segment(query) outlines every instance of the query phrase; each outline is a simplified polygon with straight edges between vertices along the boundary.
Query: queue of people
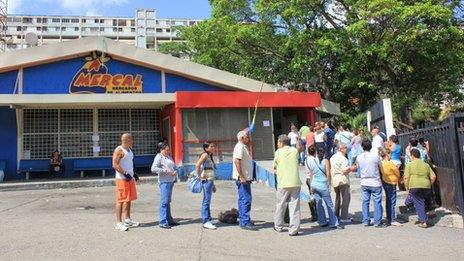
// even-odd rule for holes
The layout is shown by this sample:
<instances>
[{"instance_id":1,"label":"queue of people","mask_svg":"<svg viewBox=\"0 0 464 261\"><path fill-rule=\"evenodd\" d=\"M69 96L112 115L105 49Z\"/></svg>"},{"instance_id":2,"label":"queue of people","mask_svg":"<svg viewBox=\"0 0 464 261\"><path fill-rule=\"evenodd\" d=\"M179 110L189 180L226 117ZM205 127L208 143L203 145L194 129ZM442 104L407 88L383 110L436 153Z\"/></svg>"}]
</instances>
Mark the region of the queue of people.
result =
<instances>
[{"instance_id":1,"label":"queue of people","mask_svg":"<svg viewBox=\"0 0 464 261\"><path fill-rule=\"evenodd\" d=\"M317 221L319 226L340 229L352 221L349 217L349 208L351 199L350 182L350 174L355 173L360 178L362 207L362 224L381 228L389 225L402 226L397 220L396 209L396 193L398 184L403 181L409 193L406 204L413 204L419 216L420 227L427 227L427 206L436 176L431 167L427 163L429 144L412 139L402 158L402 148L394 134L386 142L378 127L372 129L372 141L365 137L362 129L349 132L347 124L340 124L336 134L331 123L318 122L314 125L299 129L293 124L288 135L279 135L273 165L277 185L274 221L274 230L278 232L284 231L284 217L288 211L289 219L288 232L290 236L298 235L301 221L300 201L301 183L298 165L304 165L307 176L307 184L313 204L309 203L312 221ZM131 202L137 199L136 184L138 177L134 172L132 146L133 140L131 135L127 133L121 136L121 145L116 148L113 155L113 167L116 173L116 230L125 231L140 224L131 218ZM250 217L252 202L253 163L249 148L250 134L247 129L238 132L236 144L233 151L233 178L237 187L239 227L245 230L254 230L254 225ZM169 144L161 141L157 146L157 153L150 170L157 174L160 192L159 217L159 227L165 229L179 225L172 216L170 203L174 186L177 180L177 168L170 154ZM216 191L214 171L216 167L213 156L215 144L206 142L203 146L203 151L196 162L194 172L201 181L203 196L200 212L202 226L206 229L217 229L212 220L210 208L212 196ZM382 222L383 214L382 197L385 190L386 214L387 223ZM371 199L374 203L374 219L372 223L369 212ZM400 173L403 158L405 162L405 172L402 180ZM332 188L335 193L335 205L331 196Z\"/></svg>"}]
</instances>

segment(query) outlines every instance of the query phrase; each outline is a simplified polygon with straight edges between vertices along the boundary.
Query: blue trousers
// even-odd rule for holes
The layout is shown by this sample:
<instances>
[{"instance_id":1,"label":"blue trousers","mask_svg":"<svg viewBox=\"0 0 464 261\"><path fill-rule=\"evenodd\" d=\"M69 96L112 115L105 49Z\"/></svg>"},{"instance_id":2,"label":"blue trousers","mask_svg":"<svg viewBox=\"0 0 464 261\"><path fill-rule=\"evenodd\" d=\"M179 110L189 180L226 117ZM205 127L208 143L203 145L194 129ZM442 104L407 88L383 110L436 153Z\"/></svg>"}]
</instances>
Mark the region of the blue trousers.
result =
<instances>
[{"instance_id":1,"label":"blue trousers","mask_svg":"<svg viewBox=\"0 0 464 261\"><path fill-rule=\"evenodd\" d=\"M205 180L206 181L202 181L203 193L203 197L201 209L201 219L203 224L204 224L211 221L212 220L210 212L210 206L212 195L212 189L214 185L213 181Z\"/></svg>"},{"instance_id":2,"label":"blue trousers","mask_svg":"<svg viewBox=\"0 0 464 261\"><path fill-rule=\"evenodd\" d=\"M419 222L423 223L427 221L427 217L425 205L427 199L428 200L431 195L431 191L430 189L420 188L411 188L409 191L409 197L408 197L412 202L414 204L414 208L415 208L418 215Z\"/></svg>"},{"instance_id":3,"label":"blue trousers","mask_svg":"<svg viewBox=\"0 0 464 261\"><path fill-rule=\"evenodd\" d=\"M371 197L372 196L374 203L374 225L380 225L381 223L383 211L382 206L382 187L361 186L362 192L361 196L362 198L362 209L363 223L366 224L370 224L370 220L369 209Z\"/></svg>"},{"instance_id":4,"label":"blue trousers","mask_svg":"<svg viewBox=\"0 0 464 261\"><path fill-rule=\"evenodd\" d=\"M318 221L319 225L323 225L327 224L327 222L324 208L323 203L324 202L327 208L327 210L329 218L329 226L333 227L339 225L339 221L334 212L334 206L331 198L330 191L327 189L321 190L313 187L314 194L316 202L317 210Z\"/></svg>"},{"instance_id":5,"label":"blue trousers","mask_svg":"<svg viewBox=\"0 0 464 261\"><path fill-rule=\"evenodd\" d=\"M250 225L250 220L251 222L250 216L252 199L251 188L251 183L250 181L244 184L243 184L238 180L236 180L236 183L238 191L238 201L239 221L239 225L241 226L245 226Z\"/></svg>"},{"instance_id":6,"label":"blue trousers","mask_svg":"<svg viewBox=\"0 0 464 261\"><path fill-rule=\"evenodd\" d=\"M159 225L168 225L174 222L174 221L171 214L171 207L170 205L172 196L172 192L174 184L173 182L161 182L163 183L159 183L160 193L160 197L159 218Z\"/></svg>"},{"instance_id":7,"label":"blue trousers","mask_svg":"<svg viewBox=\"0 0 464 261\"><path fill-rule=\"evenodd\" d=\"M396 185L385 183L383 183L383 187L385 191L386 199L386 217L389 222L395 222L397 221L396 208L397 195L396 190Z\"/></svg>"}]
</instances>

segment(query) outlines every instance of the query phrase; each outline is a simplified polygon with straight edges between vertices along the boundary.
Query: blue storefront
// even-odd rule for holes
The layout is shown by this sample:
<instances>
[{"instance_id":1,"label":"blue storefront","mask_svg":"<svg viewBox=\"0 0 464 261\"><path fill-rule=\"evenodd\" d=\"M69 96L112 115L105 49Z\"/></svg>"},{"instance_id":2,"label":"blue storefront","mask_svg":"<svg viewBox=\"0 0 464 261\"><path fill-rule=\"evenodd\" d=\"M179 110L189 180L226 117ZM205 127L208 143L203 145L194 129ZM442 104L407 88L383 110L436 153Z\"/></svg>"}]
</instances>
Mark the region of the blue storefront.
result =
<instances>
[{"instance_id":1,"label":"blue storefront","mask_svg":"<svg viewBox=\"0 0 464 261\"><path fill-rule=\"evenodd\" d=\"M223 92L228 97L232 94L244 92L273 92L272 86L243 77L169 56L99 37L89 37L72 41L9 52L0 55L0 141L2 145L0 152L0 167L5 173L6 180L47 177L49 155L56 149L62 154L66 168L65 178L95 175L110 175L112 150L118 145L121 132L131 132L135 138L134 149L137 156L135 162L137 168L148 168L153 160L155 143L163 137L171 144L176 162L181 165L192 161L200 151L201 140L213 140L218 143L217 159L225 163L230 159L236 131L246 126L250 117L250 108L241 108L215 110L198 108L187 108L183 111L175 106L177 94L184 92ZM273 149L273 113L272 108L260 114L264 123L263 135L268 141L257 144L256 153L268 158ZM311 111L320 103L320 96L313 94L313 100L308 105ZM215 127L209 126L207 122L214 122Z\"/></svg>"}]
</instances>

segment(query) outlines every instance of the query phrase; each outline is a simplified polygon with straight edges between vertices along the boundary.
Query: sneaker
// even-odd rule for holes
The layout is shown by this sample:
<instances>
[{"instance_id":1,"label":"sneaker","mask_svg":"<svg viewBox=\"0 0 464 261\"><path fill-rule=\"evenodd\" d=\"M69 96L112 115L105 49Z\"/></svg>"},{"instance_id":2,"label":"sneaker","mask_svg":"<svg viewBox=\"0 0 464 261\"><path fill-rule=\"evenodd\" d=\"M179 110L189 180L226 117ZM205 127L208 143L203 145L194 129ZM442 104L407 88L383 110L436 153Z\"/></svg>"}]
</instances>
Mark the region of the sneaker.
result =
<instances>
[{"instance_id":1,"label":"sneaker","mask_svg":"<svg viewBox=\"0 0 464 261\"><path fill-rule=\"evenodd\" d=\"M364 223L364 226L367 227L372 226L372 223Z\"/></svg>"},{"instance_id":2,"label":"sneaker","mask_svg":"<svg viewBox=\"0 0 464 261\"><path fill-rule=\"evenodd\" d=\"M124 225L128 227L137 227L141 224L140 223L135 221L131 219L127 219L125 220L124 221Z\"/></svg>"},{"instance_id":3,"label":"sneaker","mask_svg":"<svg viewBox=\"0 0 464 261\"><path fill-rule=\"evenodd\" d=\"M345 229L345 227L338 225L334 226L329 227L332 229Z\"/></svg>"},{"instance_id":4,"label":"sneaker","mask_svg":"<svg viewBox=\"0 0 464 261\"><path fill-rule=\"evenodd\" d=\"M284 229L275 227L274 228L275 231L280 233L284 231L282 230Z\"/></svg>"},{"instance_id":5,"label":"sneaker","mask_svg":"<svg viewBox=\"0 0 464 261\"><path fill-rule=\"evenodd\" d=\"M172 227L167 224L160 224L159 227L163 229L172 229L170 228Z\"/></svg>"},{"instance_id":6,"label":"sneaker","mask_svg":"<svg viewBox=\"0 0 464 261\"><path fill-rule=\"evenodd\" d=\"M244 230L255 231L254 227L249 224L248 225L240 226L240 228Z\"/></svg>"},{"instance_id":7,"label":"sneaker","mask_svg":"<svg viewBox=\"0 0 464 261\"><path fill-rule=\"evenodd\" d=\"M124 222L120 222L116 224L115 229L119 231L126 231L130 228L123 223Z\"/></svg>"},{"instance_id":8,"label":"sneaker","mask_svg":"<svg viewBox=\"0 0 464 261\"><path fill-rule=\"evenodd\" d=\"M352 219L341 219L340 222L345 223L351 223L352 221Z\"/></svg>"},{"instance_id":9,"label":"sneaker","mask_svg":"<svg viewBox=\"0 0 464 261\"><path fill-rule=\"evenodd\" d=\"M218 228L210 222L207 222L203 224L203 228L214 230L215 230Z\"/></svg>"},{"instance_id":10,"label":"sneaker","mask_svg":"<svg viewBox=\"0 0 464 261\"><path fill-rule=\"evenodd\" d=\"M400 227L403 226L402 224L396 221L392 222L389 224L392 226Z\"/></svg>"},{"instance_id":11,"label":"sneaker","mask_svg":"<svg viewBox=\"0 0 464 261\"><path fill-rule=\"evenodd\" d=\"M319 227L327 227L330 225L328 223L324 223L326 224L319 225Z\"/></svg>"},{"instance_id":12,"label":"sneaker","mask_svg":"<svg viewBox=\"0 0 464 261\"><path fill-rule=\"evenodd\" d=\"M289 233L290 238L291 237L297 236L300 234L297 232L293 232L295 233Z\"/></svg>"},{"instance_id":13,"label":"sneaker","mask_svg":"<svg viewBox=\"0 0 464 261\"><path fill-rule=\"evenodd\" d=\"M423 228L427 228L428 226L428 225L425 221L424 223L420 223L418 226L418 227Z\"/></svg>"},{"instance_id":14,"label":"sneaker","mask_svg":"<svg viewBox=\"0 0 464 261\"><path fill-rule=\"evenodd\" d=\"M377 225L374 225L375 228L383 228L387 227L387 225L383 223L381 223Z\"/></svg>"}]
</instances>

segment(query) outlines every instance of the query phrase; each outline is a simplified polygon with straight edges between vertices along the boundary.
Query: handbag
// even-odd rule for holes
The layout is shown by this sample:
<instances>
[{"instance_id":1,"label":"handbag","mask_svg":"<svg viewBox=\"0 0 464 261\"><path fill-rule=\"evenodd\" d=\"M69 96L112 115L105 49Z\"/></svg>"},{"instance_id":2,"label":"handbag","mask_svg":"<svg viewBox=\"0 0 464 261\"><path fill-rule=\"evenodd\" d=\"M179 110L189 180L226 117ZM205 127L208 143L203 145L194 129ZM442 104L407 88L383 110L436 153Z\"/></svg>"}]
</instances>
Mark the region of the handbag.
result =
<instances>
[{"instance_id":1,"label":"handbag","mask_svg":"<svg viewBox=\"0 0 464 261\"><path fill-rule=\"evenodd\" d=\"M197 194L197 193L201 193L203 188L202 183L202 182L195 173L196 172L195 170L191 172L188 179L188 188L190 192Z\"/></svg>"}]
</instances>

